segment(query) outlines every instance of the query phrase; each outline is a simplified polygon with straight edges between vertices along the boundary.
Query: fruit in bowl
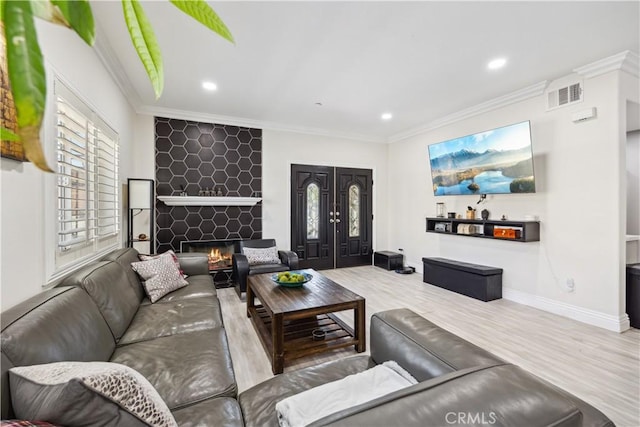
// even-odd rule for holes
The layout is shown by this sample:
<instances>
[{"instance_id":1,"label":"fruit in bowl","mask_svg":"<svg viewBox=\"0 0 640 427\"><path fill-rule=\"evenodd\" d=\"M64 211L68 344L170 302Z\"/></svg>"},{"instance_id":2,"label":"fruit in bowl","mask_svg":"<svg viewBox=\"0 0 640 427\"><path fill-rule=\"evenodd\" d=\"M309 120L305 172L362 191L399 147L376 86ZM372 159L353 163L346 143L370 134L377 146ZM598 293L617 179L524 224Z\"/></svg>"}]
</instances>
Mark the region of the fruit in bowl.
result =
<instances>
[{"instance_id":1,"label":"fruit in bowl","mask_svg":"<svg viewBox=\"0 0 640 427\"><path fill-rule=\"evenodd\" d=\"M306 281L306 277L302 274L293 272L286 271L288 272L282 272L277 274L277 280L278 282L287 283L302 283Z\"/></svg>"}]
</instances>

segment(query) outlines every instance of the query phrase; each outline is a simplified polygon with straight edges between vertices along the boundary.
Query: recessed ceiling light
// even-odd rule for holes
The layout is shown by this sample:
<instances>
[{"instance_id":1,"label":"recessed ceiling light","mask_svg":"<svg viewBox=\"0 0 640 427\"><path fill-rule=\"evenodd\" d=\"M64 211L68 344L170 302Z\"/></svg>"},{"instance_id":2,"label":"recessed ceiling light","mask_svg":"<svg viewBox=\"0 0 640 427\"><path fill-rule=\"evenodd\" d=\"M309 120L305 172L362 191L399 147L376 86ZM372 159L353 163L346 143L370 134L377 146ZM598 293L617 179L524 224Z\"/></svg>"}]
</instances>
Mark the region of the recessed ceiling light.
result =
<instances>
[{"instance_id":1,"label":"recessed ceiling light","mask_svg":"<svg viewBox=\"0 0 640 427\"><path fill-rule=\"evenodd\" d=\"M393 117L391 113L383 113L381 116L382 120L389 120Z\"/></svg>"},{"instance_id":2,"label":"recessed ceiling light","mask_svg":"<svg viewBox=\"0 0 640 427\"><path fill-rule=\"evenodd\" d=\"M209 81L205 81L202 83L202 87L207 90L212 91L218 90L217 89L217 85L214 83Z\"/></svg>"},{"instance_id":3,"label":"recessed ceiling light","mask_svg":"<svg viewBox=\"0 0 640 427\"><path fill-rule=\"evenodd\" d=\"M490 70L495 70L503 67L506 63L507 62L505 58L498 58L489 62L487 66Z\"/></svg>"}]
</instances>

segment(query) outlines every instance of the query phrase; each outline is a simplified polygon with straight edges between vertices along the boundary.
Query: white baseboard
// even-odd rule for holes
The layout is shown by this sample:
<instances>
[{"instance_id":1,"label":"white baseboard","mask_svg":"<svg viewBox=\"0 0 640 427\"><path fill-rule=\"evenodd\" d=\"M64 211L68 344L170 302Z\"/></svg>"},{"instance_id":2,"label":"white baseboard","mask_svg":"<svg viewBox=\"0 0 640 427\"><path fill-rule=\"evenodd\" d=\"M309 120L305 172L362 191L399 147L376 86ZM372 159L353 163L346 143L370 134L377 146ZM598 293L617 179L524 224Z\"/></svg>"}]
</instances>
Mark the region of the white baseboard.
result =
<instances>
[{"instance_id":1,"label":"white baseboard","mask_svg":"<svg viewBox=\"0 0 640 427\"><path fill-rule=\"evenodd\" d=\"M508 288L502 288L502 298L526 305L592 325L616 332L623 332L630 328L630 320L626 313L619 316L611 315L547 298Z\"/></svg>"}]
</instances>

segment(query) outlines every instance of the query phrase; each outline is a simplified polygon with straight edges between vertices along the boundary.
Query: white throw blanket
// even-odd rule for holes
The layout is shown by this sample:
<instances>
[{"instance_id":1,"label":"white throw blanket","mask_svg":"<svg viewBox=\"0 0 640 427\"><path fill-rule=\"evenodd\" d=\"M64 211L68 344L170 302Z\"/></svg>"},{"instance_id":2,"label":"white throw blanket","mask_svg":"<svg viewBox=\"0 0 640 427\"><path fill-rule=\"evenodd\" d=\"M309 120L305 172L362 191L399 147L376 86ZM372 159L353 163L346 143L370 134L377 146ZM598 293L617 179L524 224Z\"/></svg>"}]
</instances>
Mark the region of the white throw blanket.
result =
<instances>
[{"instance_id":1,"label":"white throw blanket","mask_svg":"<svg viewBox=\"0 0 640 427\"><path fill-rule=\"evenodd\" d=\"M362 372L348 376L342 379L319 386L289 397L277 403L275 407L281 427L302 427L333 413L361 404L417 383L415 378L393 361L389 361Z\"/></svg>"}]
</instances>

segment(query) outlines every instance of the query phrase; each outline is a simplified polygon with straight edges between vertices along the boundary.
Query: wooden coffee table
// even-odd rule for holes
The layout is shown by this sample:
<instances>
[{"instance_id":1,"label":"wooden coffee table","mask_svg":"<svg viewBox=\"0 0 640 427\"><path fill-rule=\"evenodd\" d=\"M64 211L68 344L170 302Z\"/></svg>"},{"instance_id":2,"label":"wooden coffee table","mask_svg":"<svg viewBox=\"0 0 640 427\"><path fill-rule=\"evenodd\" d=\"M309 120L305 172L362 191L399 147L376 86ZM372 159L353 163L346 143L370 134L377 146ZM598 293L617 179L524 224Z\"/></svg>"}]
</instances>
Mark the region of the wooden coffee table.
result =
<instances>
[{"instance_id":1,"label":"wooden coffee table","mask_svg":"<svg viewBox=\"0 0 640 427\"><path fill-rule=\"evenodd\" d=\"M271 360L273 373L278 374L283 372L285 362L296 358L346 347L353 345L357 352L364 352L366 348L365 317L365 299L311 269L302 270L312 275L312 280L297 288L289 288L281 286L271 280L272 273L249 276L246 290L247 316L251 318L264 347ZM333 313L345 310L354 310L354 329L350 328ZM326 334L323 340L313 340L311 332L315 329L322 329ZM256 298L260 301L261 305L255 303Z\"/></svg>"}]
</instances>

